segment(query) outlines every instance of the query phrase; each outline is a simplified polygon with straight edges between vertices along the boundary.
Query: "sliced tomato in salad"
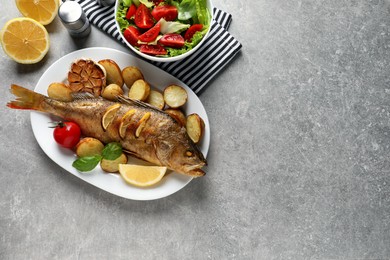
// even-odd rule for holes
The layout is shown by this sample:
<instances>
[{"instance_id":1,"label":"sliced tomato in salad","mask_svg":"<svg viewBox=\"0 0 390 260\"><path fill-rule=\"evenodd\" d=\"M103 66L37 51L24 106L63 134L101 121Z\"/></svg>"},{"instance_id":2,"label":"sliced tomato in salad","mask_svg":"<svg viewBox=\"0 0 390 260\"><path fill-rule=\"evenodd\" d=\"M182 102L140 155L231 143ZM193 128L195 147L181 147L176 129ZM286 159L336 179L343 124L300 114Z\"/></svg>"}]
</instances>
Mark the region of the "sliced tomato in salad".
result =
<instances>
[{"instance_id":1,"label":"sliced tomato in salad","mask_svg":"<svg viewBox=\"0 0 390 260\"><path fill-rule=\"evenodd\" d=\"M184 38L180 34L172 33L170 34L165 34L158 42L165 46L170 47L176 48L180 48L184 46L185 42Z\"/></svg>"},{"instance_id":2,"label":"sliced tomato in salad","mask_svg":"<svg viewBox=\"0 0 390 260\"><path fill-rule=\"evenodd\" d=\"M135 15L135 23L139 28L146 29L153 27L154 23L153 16L152 16L150 11L149 10L144 4L140 4L137 9Z\"/></svg>"},{"instance_id":3,"label":"sliced tomato in salad","mask_svg":"<svg viewBox=\"0 0 390 260\"><path fill-rule=\"evenodd\" d=\"M159 45L148 45L144 44L140 46L140 51L143 53L155 56L158 55L166 55L167 53L167 52L163 46Z\"/></svg>"},{"instance_id":4,"label":"sliced tomato in salad","mask_svg":"<svg viewBox=\"0 0 390 260\"><path fill-rule=\"evenodd\" d=\"M147 31L139 36L138 39L143 42L151 42L155 40L159 34L161 25L159 24L161 23L157 23L157 24Z\"/></svg>"},{"instance_id":5,"label":"sliced tomato in salad","mask_svg":"<svg viewBox=\"0 0 390 260\"><path fill-rule=\"evenodd\" d=\"M134 17L135 14L137 9L135 5L134 4L130 4L132 5L128 8L128 10L126 14L126 19L130 20L133 16Z\"/></svg>"},{"instance_id":6,"label":"sliced tomato in salad","mask_svg":"<svg viewBox=\"0 0 390 260\"><path fill-rule=\"evenodd\" d=\"M203 26L202 24L194 24L190 26L185 33L184 38L186 41L191 42L192 39L195 33L202 30Z\"/></svg>"},{"instance_id":7,"label":"sliced tomato in salad","mask_svg":"<svg viewBox=\"0 0 390 260\"><path fill-rule=\"evenodd\" d=\"M158 21L162 18L163 18L167 21L171 21L175 20L178 16L178 11L176 7L171 5L159 5L161 6L156 6L152 11L151 13L155 20Z\"/></svg>"},{"instance_id":8,"label":"sliced tomato in salad","mask_svg":"<svg viewBox=\"0 0 390 260\"><path fill-rule=\"evenodd\" d=\"M138 42L138 38L141 34L137 28L131 25L127 27L123 34L124 38L132 45L135 46L139 46Z\"/></svg>"}]
</instances>

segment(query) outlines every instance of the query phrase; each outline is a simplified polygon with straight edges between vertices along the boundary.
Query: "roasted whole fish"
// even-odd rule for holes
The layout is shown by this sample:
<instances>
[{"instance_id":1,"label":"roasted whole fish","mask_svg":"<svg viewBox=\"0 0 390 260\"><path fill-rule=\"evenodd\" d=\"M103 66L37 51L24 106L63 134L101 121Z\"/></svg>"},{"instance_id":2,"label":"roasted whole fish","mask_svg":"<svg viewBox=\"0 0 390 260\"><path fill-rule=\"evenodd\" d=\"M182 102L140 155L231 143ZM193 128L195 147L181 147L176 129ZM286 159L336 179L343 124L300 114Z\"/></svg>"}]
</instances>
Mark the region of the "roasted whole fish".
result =
<instances>
[{"instance_id":1,"label":"roasted whole fish","mask_svg":"<svg viewBox=\"0 0 390 260\"><path fill-rule=\"evenodd\" d=\"M40 111L51 114L76 123L80 126L83 135L96 138L104 143L119 142L125 151L134 156L154 164L167 167L176 172L195 177L203 176L205 173L201 168L206 165L206 160L201 152L187 134L185 127L180 126L173 118L166 113L145 103L127 98L122 96L118 96L118 102L109 101L102 98L97 98L85 93L74 96L74 100L69 102L64 102L52 99L43 95L22 87L15 85L11 85L11 92L17 97L16 100L6 103L8 107L14 109L23 109ZM118 109L112 122L104 129L102 123L102 118L106 111L116 103L120 103L120 108ZM125 131L120 134L119 129L125 115L129 111L133 112L126 125ZM142 127L139 126L142 121L143 123Z\"/></svg>"}]
</instances>

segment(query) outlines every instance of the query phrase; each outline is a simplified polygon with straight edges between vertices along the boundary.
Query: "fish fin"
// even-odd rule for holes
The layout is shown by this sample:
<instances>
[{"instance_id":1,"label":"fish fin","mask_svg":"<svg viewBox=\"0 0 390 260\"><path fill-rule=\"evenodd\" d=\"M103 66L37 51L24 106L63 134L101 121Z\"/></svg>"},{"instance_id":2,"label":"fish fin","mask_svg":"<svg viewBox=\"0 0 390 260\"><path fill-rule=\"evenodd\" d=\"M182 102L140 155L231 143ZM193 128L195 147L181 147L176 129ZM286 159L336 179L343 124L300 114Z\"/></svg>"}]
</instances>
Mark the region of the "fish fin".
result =
<instances>
[{"instance_id":1,"label":"fish fin","mask_svg":"<svg viewBox=\"0 0 390 260\"><path fill-rule=\"evenodd\" d=\"M122 95L118 95L120 96L117 96L118 101L122 103L133 105L150 109L167 114L167 113L162 110L155 107L147 103L143 102L142 101L129 98Z\"/></svg>"},{"instance_id":2,"label":"fish fin","mask_svg":"<svg viewBox=\"0 0 390 260\"><path fill-rule=\"evenodd\" d=\"M44 100L47 97L43 95L35 92L26 88L13 84L12 84L10 89L11 93L15 95L16 99L7 103L7 107L14 109L39 110L41 110L41 104Z\"/></svg>"},{"instance_id":3,"label":"fish fin","mask_svg":"<svg viewBox=\"0 0 390 260\"><path fill-rule=\"evenodd\" d=\"M145 161L147 160L145 160L138 154L134 152L129 150L123 149L123 152L129 155L141 160Z\"/></svg>"},{"instance_id":4,"label":"fish fin","mask_svg":"<svg viewBox=\"0 0 390 260\"><path fill-rule=\"evenodd\" d=\"M74 101L75 100L83 100L94 99L98 99L101 97L95 97L92 93L86 92L75 92L71 93L71 95Z\"/></svg>"}]
</instances>

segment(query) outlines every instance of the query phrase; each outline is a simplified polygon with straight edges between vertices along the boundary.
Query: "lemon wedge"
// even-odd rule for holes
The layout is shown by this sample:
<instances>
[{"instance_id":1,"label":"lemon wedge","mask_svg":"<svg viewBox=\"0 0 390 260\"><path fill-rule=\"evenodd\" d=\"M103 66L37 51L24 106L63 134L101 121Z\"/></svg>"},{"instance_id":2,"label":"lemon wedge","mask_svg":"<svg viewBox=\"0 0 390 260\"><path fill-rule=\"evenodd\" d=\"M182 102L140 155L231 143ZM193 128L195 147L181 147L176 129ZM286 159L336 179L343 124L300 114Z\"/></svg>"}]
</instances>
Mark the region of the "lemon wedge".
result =
<instances>
[{"instance_id":1,"label":"lemon wedge","mask_svg":"<svg viewBox=\"0 0 390 260\"><path fill-rule=\"evenodd\" d=\"M125 181L130 184L139 187L146 187L151 186L161 181L167 170L167 167L159 166L147 166L127 164L119 164L119 172Z\"/></svg>"},{"instance_id":2,"label":"lemon wedge","mask_svg":"<svg viewBox=\"0 0 390 260\"><path fill-rule=\"evenodd\" d=\"M108 127L113 121L114 120L117 113L117 112L121 106L119 103L115 103L117 104L112 105L107 108L105 113L104 114L102 118L102 126L105 131Z\"/></svg>"},{"instance_id":3,"label":"lemon wedge","mask_svg":"<svg viewBox=\"0 0 390 260\"><path fill-rule=\"evenodd\" d=\"M134 109L130 109L132 110L127 111L123 116L121 120L121 122L119 128L119 134L122 139L126 138L125 137L126 131L132 117L135 114L136 110Z\"/></svg>"},{"instance_id":4,"label":"lemon wedge","mask_svg":"<svg viewBox=\"0 0 390 260\"><path fill-rule=\"evenodd\" d=\"M151 114L152 113L149 112L145 113L138 123L138 126L136 130L135 135L138 138L139 137L147 122L151 115Z\"/></svg>"}]
</instances>

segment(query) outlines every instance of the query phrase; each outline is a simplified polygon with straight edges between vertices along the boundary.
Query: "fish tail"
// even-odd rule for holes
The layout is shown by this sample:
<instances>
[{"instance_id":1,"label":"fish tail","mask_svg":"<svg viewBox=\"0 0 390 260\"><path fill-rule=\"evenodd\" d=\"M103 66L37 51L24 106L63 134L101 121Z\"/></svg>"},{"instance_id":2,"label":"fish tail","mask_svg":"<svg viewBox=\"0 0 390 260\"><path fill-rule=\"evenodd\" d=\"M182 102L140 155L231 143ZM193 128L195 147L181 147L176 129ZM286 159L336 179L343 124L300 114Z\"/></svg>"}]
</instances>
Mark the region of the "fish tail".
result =
<instances>
[{"instance_id":1,"label":"fish tail","mask_svg":"<svg viewBox=\"0 0 390 260\"><path fill-rule=\"evenodd\" d=\"M7 107L14 109L39 110L42 110L41 105L43 101L44 101L46 97L45 96L25 88L14 84L12 84L10 89L12 94L16 95L16 99L7 103Z\"/></svg>"}]
</instances>

